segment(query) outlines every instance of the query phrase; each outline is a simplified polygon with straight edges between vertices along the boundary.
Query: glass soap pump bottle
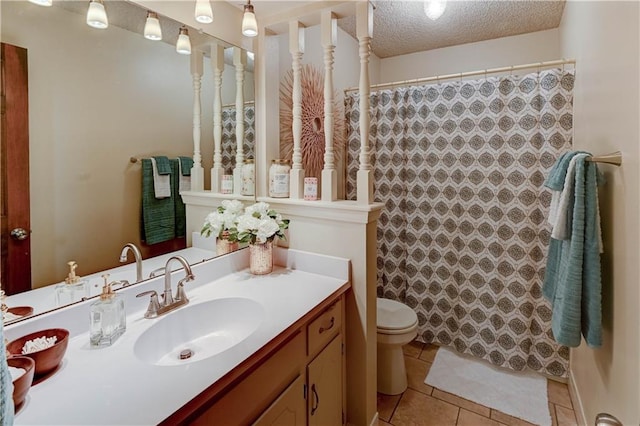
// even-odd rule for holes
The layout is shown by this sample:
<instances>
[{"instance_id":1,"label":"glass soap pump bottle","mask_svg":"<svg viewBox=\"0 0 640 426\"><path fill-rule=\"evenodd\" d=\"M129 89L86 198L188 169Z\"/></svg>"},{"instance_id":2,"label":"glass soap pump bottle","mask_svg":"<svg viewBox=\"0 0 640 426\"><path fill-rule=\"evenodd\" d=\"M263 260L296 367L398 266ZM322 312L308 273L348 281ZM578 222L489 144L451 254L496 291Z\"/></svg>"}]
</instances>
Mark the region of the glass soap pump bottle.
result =
<instances>
[{"instance_id":1,"label":"glass soap pump bottle","mask_svg":"<svg viewBox=\"0 0 640 426\"><path fill-rule=\"evenodd\" d=\"M89 286L87 281L76 274L75 271L77 267L77 263L72 260L67 263L69 267L69 272L68 276L63 283L58 284L55 289L56 303L58 307L63 306L80 301L89 296L88 293Z\"/></svg>"},{"instance_id":2,"label":"glass soap pump bottle","mask_svg":"<svg viewBox=\"0 0 640 426\"><path fill-rule=\"evenodd\" d=\"M90 305L90 344L94 347L100 347L109 346L121 335L126 331L126 316L124 302L122 296L115 293L108 281L109 274L103 274L104 284L99 299Z\"/></svg>"}]
</instances>

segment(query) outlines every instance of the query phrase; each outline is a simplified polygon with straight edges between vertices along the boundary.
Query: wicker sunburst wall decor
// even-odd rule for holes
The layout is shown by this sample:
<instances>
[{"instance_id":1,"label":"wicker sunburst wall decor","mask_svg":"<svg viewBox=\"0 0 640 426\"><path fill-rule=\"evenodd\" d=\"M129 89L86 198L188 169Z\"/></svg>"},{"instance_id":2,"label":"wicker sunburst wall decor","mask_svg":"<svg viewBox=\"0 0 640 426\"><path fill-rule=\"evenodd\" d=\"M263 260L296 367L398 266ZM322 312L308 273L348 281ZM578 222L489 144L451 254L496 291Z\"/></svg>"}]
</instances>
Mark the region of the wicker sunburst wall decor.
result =
<instances>
[{"instance_id":1,"label":"wicker sunburst wall decor","mask_svg":"<svg viewBox=\"0 0 640 426\"><path fill-rule=\"evenodd\" d=\"M301 149L306 177L317 177L319 182L324 163L325 143L324 120L324 77L321 71L312 65L308 64L302 66L301 73L302 130L301 143ZM283 158L291 160L293 152L292 111L293 71L291 70L283 77L280 87L280 154ZM344 119L343 108L337 100L337 96L334 92L333 112L334 118L334 132L333 141L336 164L340 164L341 156L344 149L345 138L344 131Z\"/></svg>"}]
</instances>

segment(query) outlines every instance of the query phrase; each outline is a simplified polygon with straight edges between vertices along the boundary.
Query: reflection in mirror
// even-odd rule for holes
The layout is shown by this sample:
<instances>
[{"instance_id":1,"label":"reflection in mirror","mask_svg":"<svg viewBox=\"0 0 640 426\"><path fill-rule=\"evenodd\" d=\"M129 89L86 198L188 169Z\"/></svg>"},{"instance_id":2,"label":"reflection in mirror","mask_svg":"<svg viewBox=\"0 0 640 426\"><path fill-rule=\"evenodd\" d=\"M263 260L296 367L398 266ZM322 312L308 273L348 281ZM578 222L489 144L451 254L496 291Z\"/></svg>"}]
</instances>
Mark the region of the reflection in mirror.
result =
<instances>
[{"instance_id":1,"label":"reflection in mirror","mask_svg":"<svg viewBox=\"0 0 640 426\"><path fill-rule=\"evenodd\" d=\"M185 238L178 238L156 245L147 245L140 239L141 165L128 160L164 156L172 159L193 156L193 90L189 56L175 53L181 24L159 15L163 42L147 40L143 35L147 11L129 2L105 1L110 25L107 30L96 30L85 25L86 2L57 1L48 9L24 1L1 1L1 42L27 49L28 62L28 135L30 207L26 229L30 229L25 245L31 252L31 266L22 271L5 272L3 263L3 288L9 289L12 276L30 274L29 293L9 296L7 306L36 305L34 315L55 307L54 284L61 283L69 273L67 262L77 261L77 274L87 280L89 295L99 294L102 271L110 270L109 281L137 282L135 259L129 254L128 264L120 266L119 255L126 243L134 243L142 253L143 278L163 266L169 253L177 250L191 262L202 261L215 255L215 242L194 237L193 247L185 248ZM205 67L202 82L202 166L209 169L213 163L213 80L211 67ZM221 105L236 101L237 76L232 61L228 61L221 78ZM199 50L209 57L212 42L222 46L224 53L234 50L229 44L189 28L193 52ZM253 74L250 62L244 72L243 98L253 100ZM244 137L245 157L254 147L246 147L249 137ZM3 250L8 243L3 227ZM5 181L9 187L14 183L10 175ZM41 295L36 303L31 303L34 295Z\"/></svg>"}]
</instances>

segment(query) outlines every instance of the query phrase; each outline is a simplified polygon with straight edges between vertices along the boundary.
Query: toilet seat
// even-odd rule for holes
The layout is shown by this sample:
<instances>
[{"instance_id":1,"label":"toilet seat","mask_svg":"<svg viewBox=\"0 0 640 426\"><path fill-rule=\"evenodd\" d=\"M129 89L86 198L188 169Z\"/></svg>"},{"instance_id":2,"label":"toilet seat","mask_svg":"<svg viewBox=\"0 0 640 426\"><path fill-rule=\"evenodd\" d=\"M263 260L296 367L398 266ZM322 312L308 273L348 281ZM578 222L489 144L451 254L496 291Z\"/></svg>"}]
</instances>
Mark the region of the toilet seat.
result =
<instances>
[{"instance_id":1,"label":"toilet seat","mask_svg":"<svg viewBox=\"0 0 640 426\"><path fill-rule=\"evenodd\" d=\"M377 298L377 332L380 334L387 334L391 335L408 333L414 331L418 324L417 314L409 307L399 302L393 300L381 298Z\"/></svg>"}]
</instances>

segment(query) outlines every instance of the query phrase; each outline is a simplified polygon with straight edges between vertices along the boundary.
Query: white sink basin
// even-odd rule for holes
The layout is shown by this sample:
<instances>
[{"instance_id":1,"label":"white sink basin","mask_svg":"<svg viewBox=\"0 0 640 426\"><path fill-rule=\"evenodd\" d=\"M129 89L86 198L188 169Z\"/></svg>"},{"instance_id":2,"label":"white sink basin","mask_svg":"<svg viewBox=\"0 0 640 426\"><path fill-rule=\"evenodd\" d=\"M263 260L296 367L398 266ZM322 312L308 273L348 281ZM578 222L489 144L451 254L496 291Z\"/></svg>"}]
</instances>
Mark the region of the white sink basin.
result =
<instances>
[{"instance_id":1,"label":"white sink basin","mask_svg":"<svg viewBox=\"0 0 640 426\"><path fill-rule=\"evenodd\" d=\"M148 321L157 321L138 338L134 346L134 352L139 359L149 364L163 366L172 366L199 361L219 354L239 344L256 331L264 319L265 313L263 307L257 302L244 298L223 298L185 306L158 319ZM185 359L181 359L180 353L184 351L190 351L190 355Z\"/></svg>"}]
</instances>

